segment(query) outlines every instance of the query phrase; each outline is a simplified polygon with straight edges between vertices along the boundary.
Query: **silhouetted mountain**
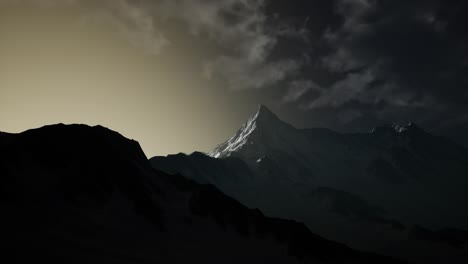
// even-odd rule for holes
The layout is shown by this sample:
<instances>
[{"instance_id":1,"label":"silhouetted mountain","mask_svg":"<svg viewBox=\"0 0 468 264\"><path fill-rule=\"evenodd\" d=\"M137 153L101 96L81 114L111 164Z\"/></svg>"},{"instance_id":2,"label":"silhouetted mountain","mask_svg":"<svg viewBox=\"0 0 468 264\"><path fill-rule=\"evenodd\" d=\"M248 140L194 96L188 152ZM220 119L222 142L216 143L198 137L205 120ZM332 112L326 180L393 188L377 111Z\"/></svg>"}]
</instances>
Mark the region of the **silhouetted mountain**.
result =
<instances>
[{"instance_id":1,"label":"silhouetted mountain","mask_svg":"<svg viewBox=\"0 0 468 264\"><path fill-rule=\"evenodd\" d=\"M454 247L462 248L464 244L468 243L468 231L464 230L461 230L453 228L448 228L434 231L417 225L412 228L410 233L414 238L423 240L432 241L437 243L448 244Z\"/></svg>"},{"instance_id":2,"label":"silhouetted mountain","mask_svg":"<svg viewBox=\"0 0 468 264\"><path fill-rule=\"evenodd\" d=\"M433 231L447 228L468 230L468 211L464 208L468 201L468 177L468 150L442 137L432 135L413 123L377 127L368 133L345 134L322 128L298 129L282 121L264 106L260 106L257 112L229 139L207 154L216 159L202 158L200 153L187 156L182 154L151 158L152 165L169 173L181 173L197 181L214 184L224 192L251 207L257 207L269 215L290 218L306 223L312 231L331 239L343 242L355 248L383 253L425 263L465 263L468 259L467 249L464 245L452 248L453 243L433 243L428 240L415 239L411 232L415 225L428 227ZM226 162L235 159L237 164Z\"/></svg>"},{"instance_id":3,"label":"silhouetted mountain","mask_svg":"<svg viewBox=\"0 0 468 264\"><path fill-rule=\"evenodd\" d=\"M466 148L468 148L468 139L466 136L468 133L468 121L463 123L449 126L445 126L436 130L435 132L440 135L444 136L465 147Z\"/></svg>"},{"instance_id":4,"label":"silhouetted mountain","mask_svg":"<svg viewBox=\"0 0 468 264\"><path fill-rule=\"evenodd\" d=\"M249 209L221 192L213 185L199 184L180 175L170 175L153 169L136 141L129 140L117 133L100 126L90 127L83 125L53 125L16 134L0 134L0 161L2 218L5 222L2 226L2 236L12 250L3 255L5 262L11 253L14 263L43 262L86 263L252 263L398 263L390 258L360 252L313 234L304 225L294 221L266 217L258 210ZM243 169L238 160L227 159L225 163ZM204 156L196 153L193 158L204 160Z\"/></svg>"}]
</instances>

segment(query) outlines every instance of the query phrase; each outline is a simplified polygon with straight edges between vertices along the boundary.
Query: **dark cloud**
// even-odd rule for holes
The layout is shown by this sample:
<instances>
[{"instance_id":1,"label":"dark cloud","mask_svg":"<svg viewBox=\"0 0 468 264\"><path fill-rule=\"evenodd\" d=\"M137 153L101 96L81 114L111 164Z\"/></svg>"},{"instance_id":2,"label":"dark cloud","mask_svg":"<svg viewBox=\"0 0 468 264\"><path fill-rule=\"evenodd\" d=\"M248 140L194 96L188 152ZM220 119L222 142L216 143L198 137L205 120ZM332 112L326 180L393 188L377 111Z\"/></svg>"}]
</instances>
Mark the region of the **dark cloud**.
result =
<instances>
[{"instance_id":1,"label":"dark cloud","mask_svg":"<svg viewBox=\"0 0 468 264\"><path fill-rule=\"evenodd\" d=\"M328 6L309 4L307 8L312 13L321 13L320 20L310 34L321 37L315 45L320 53L310 52L310 65L303 74L303 79L312 81L321 87L320 94L307 97L307 93L301 93L307 100L295 97L296 106L305 109L308 114L325 110L335 113L335 119L320 121L335 127L360 128L365 120L382 123L402 122L409 119L413 119L429 128L440 129L441 120L453 120L452 123L465 122L468 113L467 109L468 93L466 88L468 84L468 36L466 27L468 19L465 15L468 10L467 1L410 1L338 0L328 1ZM317 72L328 77L320 80ZM301 11L301 16L307 16L305 11Z\"/></svg>"},{"instance_id":2,"label":"dark cloud","mask_svg":"<svg viewBox=\"0 0 468 264\"><path fill-rule=\"evenodd\" d=\"M289 116L300 116L290 119L300 126L325 126L343 130L362 130L378 124L414 121L429 129L442 132L455 127L467 127L468 117L468 32L467 1L420 0L404 1L382 0L325 0L317 1L301 0L293 1L259 0L138 0L90 1L28 0L50 6L60 4L85 6L89 11L83 22L94 23L104 21L113 25L133 44L146 50L156 57L177 44L167 24L179 23L178 32L190 37L194 47L202 43L204 50L194 48L200 65L196 70L208 80L229 92L250 93L252 102L272 104ZM13 0L0 0L0 3L11 3Z\"/></svg>"}]
</instances>

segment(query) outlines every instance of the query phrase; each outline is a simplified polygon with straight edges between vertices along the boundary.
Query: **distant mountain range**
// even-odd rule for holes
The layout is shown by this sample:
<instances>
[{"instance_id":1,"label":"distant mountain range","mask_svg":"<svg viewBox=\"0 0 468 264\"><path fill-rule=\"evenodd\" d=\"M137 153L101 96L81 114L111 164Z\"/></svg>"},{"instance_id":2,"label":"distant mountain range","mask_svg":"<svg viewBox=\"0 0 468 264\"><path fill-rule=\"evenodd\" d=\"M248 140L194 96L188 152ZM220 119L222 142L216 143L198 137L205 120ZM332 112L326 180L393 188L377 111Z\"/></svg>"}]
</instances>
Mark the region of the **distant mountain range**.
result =
<instances>
[{"instance_id":1,"label":"distant mountain range","mask_svg":"<svg viewBox=\"0 0 468 264\"><path fill-rule=\"evenodd\" d=\"M60 124L29 130L19 134L0 133L0 158L2 225L2 237L7 250L1 255L5 263L57 262L64 263L387 263L402 263L391 258L351 249L343 244L330 241L309 231L305 225L293 220L266 217L257 209L249 209L237 201L225 195L211 184L201 184L177 174L169 175L153 168L137 143L101 126L65 125ZM192 177L196 174L207 177L202 182L222 183L238 195L241 187L252 191L257 186L245 187L260 176L248 164L237 158L216 159L197 153L190 156L178 156L175 160L185 165L179 168L199 169ZM264 156L257 164L264 164L270 159ZM429 231L421 229L424 236Z\"/></svg>"},{"instance_id":2,"label":"distant mountain range","mask_svg":"<svg viewBox=\"0 0 468 264\"><path fill-rule=\"evenodd\" d=\"M269 215L297 220L305 223L312 231L331 239L345 243L357 249L373 251L422 263L468 263L468 211L465 206L468 202L468 150L443 137L432 135L413 123L409 124L377 127L368 133L345 134L322 128L298 129L282 121L265 106L260 106L257 112L229 139L207 154L196 152L189 155L180 154L163 157L154 157L150 160L153 167L170 174L181 174L203 184L211 184L250 207L259 208Z\"/></svg>"}]
</instances>

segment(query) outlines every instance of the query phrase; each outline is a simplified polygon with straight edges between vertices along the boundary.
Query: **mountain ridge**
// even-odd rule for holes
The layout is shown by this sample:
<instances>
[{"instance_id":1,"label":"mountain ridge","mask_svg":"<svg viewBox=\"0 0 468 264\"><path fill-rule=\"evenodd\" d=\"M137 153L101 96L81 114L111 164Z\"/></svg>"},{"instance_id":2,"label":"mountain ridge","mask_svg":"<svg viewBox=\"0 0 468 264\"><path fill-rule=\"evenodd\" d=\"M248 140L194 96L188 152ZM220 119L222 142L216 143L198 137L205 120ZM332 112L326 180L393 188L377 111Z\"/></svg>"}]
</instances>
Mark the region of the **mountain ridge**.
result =
<instances>
[{"instance_id":1,"label":"mountain ridge","mask_svg":"<svg viewBox=\"0 0 468 264\"><path fill-rule=\"evenodd\" d=\"M372 128L369 132L347 133L338 132L331 129L318 127L312 128L306 128L298 129L282 120L266 106L261 104L259 105L255 114L248 118L246 122L236 132L231 138L215 147L215 148L207 153L207 155L217 158L221 158L229 156L238 151L247 144L252 144L253 138L250 142L251 137L259 133L276 133L273 130L281 128L281 132L288 130L303 131L312 133L315 132L319 132L323 136L345 135L352 136L363 136L368 134L372 134L382 136L386 135L395 136L401 135L428 134L428 133L415 123L411 122L405 124L383 125ZM302 137L302 134L297 137Z\"/></svg>"},{"instance_id":2,"label":"mountain ridge","mask_svg":"<svg viewBox=\"0 0 468 264\"><path fill-rule=\"evenodd\" d=\"M465 176L468 172L468 150L442 137L432 135L415 124L379 126L367 133L341 133L322 128L298 129L282 121L264 106L260 106L256 113L229 139L207 154L205 161L191 162L192 156L184 156L185 162L179 162L175 156L150 158L152 165L171 173L183 172L196 181L203 180L215 185L228 194L248 205L260 208L270 215L295 219L306 223L308 227L322 235L347 244L356 248L401 257L418 262L426 258L423 247L434 247L432 263L440 263L435 260L442 256L449 258L458 255L458 251L436 255L442 250L435 244L418 240L411 233L415 226L422 226L431 230L454 228L458 230L468 230L468 215L460 205L468 202L468 197L464 194L468 184ZM243 161L246 172L241 173L237 166L228 164L224 161L231 158ZM258 122L264 112L268 118L263 119L271 122ZM396 246L388 246L401 240L406 242ZM377 229L381 236L374 236L372 229ZM440 243L452 239L431 239ZM360 232L360 238L356 239L354 232ZM218 169L213 172L212 163ZM242 178L242 174L252 176ZM234 177L242 181L232 181Z\"/></svg>"},{"instance_id":3,"label":"mountain ridge","mask_svg":"<svg viewBox=\"0 0 468 264\"><path fill-rule=\"evenodd\" d=\"M266 217L259 210L249 209L209 184L199 184L180 175L172 175L153 169L136 141L127 139L118 133L100 126L72 125L58 124L9 135L0 134L0 168L2 183L0 190L1 202L6 224L2 226L3 233L14 250L8 252L14 260L21 262L42 260L72 263L185 263L189 261L201 261L209 263L251 261L279 263L402 263L393 259L374 254L353 250L340 243L333 242L311 233L304 225L294 221Z\"/></svg>"}]
</instances>

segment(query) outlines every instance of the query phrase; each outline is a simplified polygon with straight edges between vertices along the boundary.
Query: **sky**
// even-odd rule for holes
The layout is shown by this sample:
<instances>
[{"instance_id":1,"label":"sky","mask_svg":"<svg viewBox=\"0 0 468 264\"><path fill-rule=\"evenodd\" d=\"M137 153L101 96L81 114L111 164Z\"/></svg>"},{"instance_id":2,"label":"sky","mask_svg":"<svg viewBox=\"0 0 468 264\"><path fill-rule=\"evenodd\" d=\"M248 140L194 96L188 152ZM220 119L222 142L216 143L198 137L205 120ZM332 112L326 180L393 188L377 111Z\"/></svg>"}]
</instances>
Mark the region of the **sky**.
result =
<instances>
[{"instance_id":1,"label":"sky","mask_svg":"<svg viewBox=\"0 0 468 264\"><path fill-rule=\"evenodd\" d=\"M0 131L18 132L52 123L83 123L91 125L101 124L139 141L148 156L182 152L207 151L229 138L256 109L259 103L266 105L282 119L298 127L326 127L343 132L365 132L378 125L414 122L433 133L447 136L460 143L468 145L468 28L467 1L417 0L410 1L372 0L297 0L293 1L267 0L114 0L103 1L66 0L0 0Z\"/></svg>"}]
</instances>

